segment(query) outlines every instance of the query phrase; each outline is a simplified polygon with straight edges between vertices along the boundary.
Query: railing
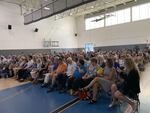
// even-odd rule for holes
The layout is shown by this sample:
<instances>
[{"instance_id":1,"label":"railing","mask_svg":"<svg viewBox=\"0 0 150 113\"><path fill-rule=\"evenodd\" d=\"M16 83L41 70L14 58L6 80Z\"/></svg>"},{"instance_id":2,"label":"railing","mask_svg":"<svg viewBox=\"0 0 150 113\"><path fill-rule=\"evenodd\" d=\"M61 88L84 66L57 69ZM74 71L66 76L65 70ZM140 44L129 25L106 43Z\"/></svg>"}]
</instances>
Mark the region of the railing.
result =
<instances>
[{"instance_id":1,"label":"railing","mask_svg":"<svg viewBox=\"0 0 150 113\"><path fill-rule=\"evenodd\" d=\"M39 9L35 11L34 11L31 13L24 16L24 23L25 25L28 24L38 21L42 19L50 17L57 14L61 13L65 11L76 7L90 2L97 1L95 0L57 0L53 1L54 2L48 4L48 5L43 6Z\"/></svg>"}]
</instances>

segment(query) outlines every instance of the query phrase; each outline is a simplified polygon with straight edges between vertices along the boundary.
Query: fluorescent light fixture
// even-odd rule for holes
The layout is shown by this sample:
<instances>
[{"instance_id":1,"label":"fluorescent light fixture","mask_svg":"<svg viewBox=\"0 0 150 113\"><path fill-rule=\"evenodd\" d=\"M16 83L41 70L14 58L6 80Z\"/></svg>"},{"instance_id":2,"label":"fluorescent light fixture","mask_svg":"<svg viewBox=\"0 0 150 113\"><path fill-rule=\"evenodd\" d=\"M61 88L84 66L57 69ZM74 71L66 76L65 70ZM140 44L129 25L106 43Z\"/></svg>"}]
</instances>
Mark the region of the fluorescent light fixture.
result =
<instances>
[{"instance_id":1,"label":"fluorescent light fixture","mask_svg":"<svg viewBox=\"0 0 150 113\"><path fill-rule=\"evenodd\" d=\"M46 7L43 8L46 10L50 10L50 8Z\"/></svg>"},{"instance_id":2,"label":"fluorescent light fixture","mask_svg":"<svg viewBox=\"0 0 150 113\"><path fill-rule=\"evenodd\" d=\"M95 6L91 6L92 10L94 7Z\"/></svg>"}]
</instances>

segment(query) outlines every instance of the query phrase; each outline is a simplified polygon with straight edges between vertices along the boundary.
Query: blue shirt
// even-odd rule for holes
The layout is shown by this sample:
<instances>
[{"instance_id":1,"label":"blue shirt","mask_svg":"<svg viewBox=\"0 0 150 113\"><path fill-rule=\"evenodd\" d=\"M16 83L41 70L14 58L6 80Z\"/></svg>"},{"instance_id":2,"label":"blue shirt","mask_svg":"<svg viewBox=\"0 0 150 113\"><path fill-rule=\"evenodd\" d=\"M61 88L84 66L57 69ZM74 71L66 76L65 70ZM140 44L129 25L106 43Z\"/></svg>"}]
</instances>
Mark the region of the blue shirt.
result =
<instances>
[{"instance_id":1,"label":"blue shirt","mask_svg":"<svg viewBox=\"0 0 150 113\"><path fill-rule=\"evenodd\" d=\"M80 65L82 66L76 67L76 69L73 75L74 78L80 78L85 75L85 74L87 70L85 69L87 69L85 65ZM84 71L82 73L79 71Z\"/></svg>"}]
</instances>

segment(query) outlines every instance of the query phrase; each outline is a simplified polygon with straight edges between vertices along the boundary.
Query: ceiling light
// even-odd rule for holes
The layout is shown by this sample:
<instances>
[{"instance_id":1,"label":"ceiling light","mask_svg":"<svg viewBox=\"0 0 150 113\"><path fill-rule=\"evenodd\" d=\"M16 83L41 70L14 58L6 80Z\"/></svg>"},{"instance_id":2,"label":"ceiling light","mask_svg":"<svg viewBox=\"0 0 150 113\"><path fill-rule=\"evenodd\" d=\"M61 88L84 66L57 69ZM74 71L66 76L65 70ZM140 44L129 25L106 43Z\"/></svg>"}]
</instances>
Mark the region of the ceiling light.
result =
<instances>
[{"instance_id":1,"label":"ceiling light","mask_svg":"<svg viewBox=\"0 0 150 113\"><path fill-rule=\"evenodd\" d=\"M91 8L94 8L94 6L91 6Z\"/></svg>"},{"instance_id":2,"label":"ceiling light","mask_svg":"<svg viewBox=\"0 0 150 113\"><path fill-rule=\"evenodd\" d=\"M46 10L50 10L50 8L46 7L43 8Z\"/></svg>"},{"instance_id":3,"label":"ceiling light","mask_svg":"<svg viewBox=\"0 0 150 113\"><path fill-rule=\"evenodd\" d=\"M73 15L71 12L70 15Z\"/></svg>"}]
</instances>

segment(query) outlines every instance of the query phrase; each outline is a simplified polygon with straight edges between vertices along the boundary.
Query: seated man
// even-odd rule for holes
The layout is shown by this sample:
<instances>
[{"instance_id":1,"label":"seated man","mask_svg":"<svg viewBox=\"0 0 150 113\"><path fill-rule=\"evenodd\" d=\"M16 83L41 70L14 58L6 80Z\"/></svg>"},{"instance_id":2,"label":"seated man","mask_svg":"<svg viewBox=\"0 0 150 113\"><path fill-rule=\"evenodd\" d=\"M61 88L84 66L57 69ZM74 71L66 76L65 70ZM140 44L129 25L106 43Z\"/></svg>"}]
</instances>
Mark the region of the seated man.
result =
<instances>
[{"instance_id":1,"label":"seated man","mask_svg":"<svg viewBox=\"0 0 150 113\"><path fill-rule=\"evenodd\" d=\"M87 70L87 73L82 77L83 81L83 86L85 86L89 84L93 79L94 78L96 77L97 73L97 71L99 67L97 63L97 59L95 58L93 58L89 61L91 61L89 66Z\"/></svg>"},{"instance_id":2,"label":"seated man","mask_svg":"<svg viewBox=\"0 0 150 113\"><path fill-rule=\"evenodd\" d=\"M76 62L73 61L71 57L67 58L67 63L68 63L66 75L67 75L67 80L68 78L67 83L67 90L71 89L69 88L70 86L69 85L71 84L68 84L69 79L72 78L73 75L75 71L77 66Z\"/></svg>"},{"instance_id":3,"label":"seated man","mask_svg":"<svg viewBox=\"0 0 150 113\"><path fill-rule=\"evenodd\" d=\"M28 78L32 69L33 63L33 61L32 56L28 56L28 60L25 67L23 68L19 71L18 72L18 79L19 77L20 81L25 81L23 80L27 79L27 76Z\"/></svg>"},{"instance_id":4,"label":"seated man","mask_svg":"<svg viewBox=\"0 0 150 113\"><path fill-rule=\"evenodd\" d=\"M0 76L4 76L2 77L7 78L10 76L9 69L8 67L10 66L6 64L3 66L2 72L1 70Z\"/></svg>"},{"instance_id":5,"label":"seated man","mask_svg":"<svg viewBox=\"0 0 150 113\"><path fill-rule=\"evenodd\" d=\"M61 90L60 91L61 93L65 91L66 87L66 83L68 78L72 77L74 72L76 68L76 64L72 59L70 56L68 59L67 57L67 62L68 64L66 74L62 76L58 76L58 79L57 77L58 83L59 83L61 87L60 88Z\"/></svg>"},{"instance_id":6,"label":"seated man","mask_svg":"<svg viewBox=\"0 0 150 113\"><path fill-rule=\"evenodd\" d=\"M56 70L57 71L54 71L51 75L51 82L52 80L50 87L47 92L50 92L54 90L54 85L56 84L56 80L58 77L58 86L61 90L62 86L63 88L64 86L65 85L63 80L62 79L67 75L65 74L67 69L67 64L62 60L64 59L60 57L58 61L58 66Z\"/></svg>"},{"instance_id":7,"label":"seated man","mask_svg":"<svg viewBox=\"0 0 150 113\"><path fill-rule=\"evenodd\" d=\"M68 59L67 57L67 64L68 62L67 71L66 73L68 77L71 77L73 74L75 70L77 65L76 64L72 59L70 56Z\"/></svg>"},{"instance_id":8,"label":"seated man","mask_svg":"<svg viewBox=\"0 0 150 113\"><path fill-rule=\"evenodd\" d=\"M70 76L67 82L68 84L68 88L66 89L70 90L70 94L73 95L77 95L78 93L79 88L83 87L82 86L82 78L85 74L87 70L86 71L86 66L84 60L80 59L78 62L78 66L76 66L76 68L73 74L73 76Z\"/></svg>"}]
</instances>

